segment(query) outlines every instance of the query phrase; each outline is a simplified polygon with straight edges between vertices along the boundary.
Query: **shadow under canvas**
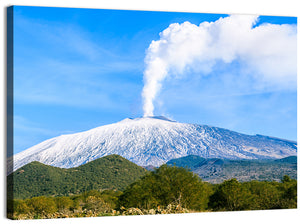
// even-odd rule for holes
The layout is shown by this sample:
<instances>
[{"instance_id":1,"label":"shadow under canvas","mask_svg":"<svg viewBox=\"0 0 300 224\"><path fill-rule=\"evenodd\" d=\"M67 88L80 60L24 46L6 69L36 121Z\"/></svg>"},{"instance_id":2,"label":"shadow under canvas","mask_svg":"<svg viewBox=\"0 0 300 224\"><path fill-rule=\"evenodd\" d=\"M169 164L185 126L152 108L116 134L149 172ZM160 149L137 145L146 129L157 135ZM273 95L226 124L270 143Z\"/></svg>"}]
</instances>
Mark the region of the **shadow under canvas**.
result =
<instances>
[{"instance_id":1,"label":"shadow under canvas","mask_svg":"<svg viewBox=\"0 0 300 224\"><path fill-rule=\"evenodd\" d=\"M7 34L6 38L7 48L6 70L7 74L6 79L6 122L7 120L6 127L6 150L6 174L11 173L13 169L13 12L14 6L9 6L11 7L7 7L6 15L7 23L6 22L7 28ZM11 176L7 176L6 183L7 192L6 196L7 204L7 218L12 218L13 210L13 175L9 175Z\"/></svg>"}]
</instances>

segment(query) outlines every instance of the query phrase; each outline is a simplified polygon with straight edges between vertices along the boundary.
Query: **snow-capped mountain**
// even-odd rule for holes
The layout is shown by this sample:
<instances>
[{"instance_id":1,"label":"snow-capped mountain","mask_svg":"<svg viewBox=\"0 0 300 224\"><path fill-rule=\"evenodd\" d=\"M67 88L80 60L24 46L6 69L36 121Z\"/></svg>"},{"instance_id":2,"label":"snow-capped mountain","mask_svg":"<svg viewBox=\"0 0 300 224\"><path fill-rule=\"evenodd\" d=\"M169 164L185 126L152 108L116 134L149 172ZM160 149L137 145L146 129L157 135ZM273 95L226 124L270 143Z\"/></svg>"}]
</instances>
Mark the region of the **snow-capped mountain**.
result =
<instances>
[{"instance_id":1,"label":"snow-capped mountain","mask_svg":"<svg viewBox=\"0 0 300 224\"><path fill-rule=\"evenodd\" d=\"M104 156L111 154L117 154L139 165L144 166L151 165L158 166L172 159L190 155L197 155L206 158L249 159L273 159L296 155L297 153L297 143L292 141L258 135L247 135L220 128L203 125L182 123L173 121L161 116L156 116L152 117L148 117L132 119L128 118L116 123L102 126L83 132L73 134L63 135L47 140L15 155L13 165L13 171L32 161L38 161L42 163L63 168L75 167Z\"/></svg>"}]
</instances>

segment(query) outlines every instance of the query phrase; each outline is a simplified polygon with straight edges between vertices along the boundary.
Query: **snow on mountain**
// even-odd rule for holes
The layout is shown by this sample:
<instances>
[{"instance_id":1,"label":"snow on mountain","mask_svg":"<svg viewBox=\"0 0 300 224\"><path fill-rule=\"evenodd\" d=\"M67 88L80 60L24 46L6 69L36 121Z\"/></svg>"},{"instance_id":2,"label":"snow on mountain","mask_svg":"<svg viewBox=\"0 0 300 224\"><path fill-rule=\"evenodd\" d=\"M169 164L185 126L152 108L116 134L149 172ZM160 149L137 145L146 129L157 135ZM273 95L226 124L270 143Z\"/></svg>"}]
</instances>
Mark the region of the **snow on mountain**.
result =
<instances>
[{"instance_id":1,"label":"snow on mountain","mask_svg":"<svg viewBox=\"0 0 300 224\"><path fill-rule=\"evenodd\" d=\"M297 155L297 143L292 141L285 140L259 135L247 135L220 128L194 124L180 123L161 116L156 116L133 119L128 118L116 123L102 126L83 132L59 136L45 141L15 155L13 161L13 171L32 161L38 161L42 163L63 168L75 167L80 165L110 154L117 154L139 165L144 166L151 165L158 166L172 159L190 155L197 155L206 158L249 159L271 159ZM12 170L8 170L9 174Z\"/></svg>"}]
</instances>

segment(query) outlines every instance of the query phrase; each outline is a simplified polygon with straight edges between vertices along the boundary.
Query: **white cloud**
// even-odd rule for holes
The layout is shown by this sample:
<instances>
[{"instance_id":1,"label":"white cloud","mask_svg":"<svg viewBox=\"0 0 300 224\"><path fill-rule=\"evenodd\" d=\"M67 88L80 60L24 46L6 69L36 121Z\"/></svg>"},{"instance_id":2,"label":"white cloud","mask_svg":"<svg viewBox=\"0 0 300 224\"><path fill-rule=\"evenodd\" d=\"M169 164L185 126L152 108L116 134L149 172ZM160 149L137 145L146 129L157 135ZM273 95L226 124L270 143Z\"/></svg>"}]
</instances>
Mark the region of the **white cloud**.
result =
<instances>
[{"instance_id":1,"label":"white cloud","mask_svg":"<svg viewBox=\"0 0 300 224\"><path fill-rule=\"evenodd\" d=\"M154 108L153 104L161 88L163 81L168 77L181 77L191 72L195 72L205 75L211 74L214 70L216 65L220 62L227 64L237 61L241 64L241 75L247 75L251 77L259 88L296 88L296 73L297 67L296 57L297 53L296 42L296 26L286 24L282 25L268 24L263 24L255 27L259 18L256 16L232 15L210 23L204 22L198 26L187 22L180 24L176 23L172 24L166 29L160 33L160 39L151 43L148 49L145 60L146 68L144 72L144 88L142 94L144 101L144 116L149 116L153 115Z\"/></svg>"}]
</instances>

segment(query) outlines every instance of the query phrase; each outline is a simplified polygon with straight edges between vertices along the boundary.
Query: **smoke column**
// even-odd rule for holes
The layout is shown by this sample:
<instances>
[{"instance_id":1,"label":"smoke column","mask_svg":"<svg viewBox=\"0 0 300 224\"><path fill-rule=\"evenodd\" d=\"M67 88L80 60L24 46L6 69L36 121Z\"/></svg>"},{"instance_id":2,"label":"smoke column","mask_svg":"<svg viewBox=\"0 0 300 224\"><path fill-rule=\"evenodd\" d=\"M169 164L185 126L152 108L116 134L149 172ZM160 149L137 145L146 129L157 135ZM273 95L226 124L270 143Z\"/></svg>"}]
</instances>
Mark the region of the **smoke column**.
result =
<instances>
[{"instance_id":1,"label":"smoke column","mask_svg":"<svg viewBox=\"0 0 300 224\"><path fill-rule=\"evenodd\" d=\"M243 64L244 69L248 69L255 79L259 80L264 84L278 86L282 88L289 87L295 84L297 66L296 57L297 53L296 40L296 26L287 24L277 25L268 23L255 26L259 20L258 16L232 15L213 22L203 22L199 26L186 22L180 24L174 23L160 33L160 39L155 41L153 40L147 50L145 58L144 83L144 87L142 92L144 116L153 116L154 110L154 102L160 91L164 80L168 77L174 77L179 78L187 72L195 71L200 74L205 75L211 74L217 62L230 63L236 60Z\"/></svg>"}]
</instances>

